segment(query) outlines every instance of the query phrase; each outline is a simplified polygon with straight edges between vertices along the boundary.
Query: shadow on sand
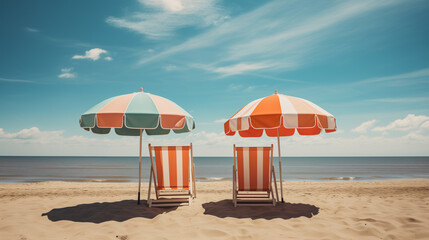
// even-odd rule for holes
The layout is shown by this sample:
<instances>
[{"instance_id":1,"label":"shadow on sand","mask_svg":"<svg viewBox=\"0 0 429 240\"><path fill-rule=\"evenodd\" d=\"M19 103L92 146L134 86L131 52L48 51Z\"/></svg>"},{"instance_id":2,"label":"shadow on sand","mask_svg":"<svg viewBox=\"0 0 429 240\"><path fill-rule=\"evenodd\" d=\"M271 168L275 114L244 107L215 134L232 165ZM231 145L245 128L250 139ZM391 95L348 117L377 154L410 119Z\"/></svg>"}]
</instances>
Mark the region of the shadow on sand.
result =
<instances>
[{"instance_id":1,"label":"shadow on sand","mask_svg":"<svg viewBox=\"0 0 429 240\"><path fill-rule=\"evenodd\" d=\"M234 207L232 201L233 200L222 200L222 201L206 203L202 205L205 210L204 214L216 216L222 218L228 217L239 218L263 219L267 219L267 220L276 218L287 219L302 217L303 216L309 218L319 213L319 208L313 205L306 204L300 203L280 203L275 206L244 206Z\"/></svg>"},{"instance_id":2,"label":"shadow on sand","mask_svg":"<svg viewBox=\"0 0 429 240\"><path fill-rule=\"evenodd\" d=\"M47 216L49 220L54 221L67 220L77 222L85 222L100 223L108 221L115 221L122 222L134 218L139 217L151 219L160 214L171 211L176 209L178 207L162 208L148 208L146 201L142 201L140 205L136 205L136 200L123 200L125 201L83 204L76 206L52 209L51 211L42 214L42 216Z\"/></svg>"}]
</instances>

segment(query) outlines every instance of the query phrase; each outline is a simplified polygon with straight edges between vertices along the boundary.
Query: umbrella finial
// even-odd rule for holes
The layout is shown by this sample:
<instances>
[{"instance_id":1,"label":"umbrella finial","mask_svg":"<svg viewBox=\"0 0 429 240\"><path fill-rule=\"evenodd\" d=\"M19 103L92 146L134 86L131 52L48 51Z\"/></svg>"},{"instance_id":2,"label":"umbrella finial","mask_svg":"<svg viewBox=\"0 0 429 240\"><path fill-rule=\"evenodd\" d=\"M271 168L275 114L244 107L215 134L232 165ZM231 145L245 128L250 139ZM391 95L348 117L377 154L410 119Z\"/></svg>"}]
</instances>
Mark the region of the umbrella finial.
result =
<instances>
[{"instance_id":1,"label":"umbrella finial","mask_svg":"<svg viewBox=\"0 0 429 240\"><path fill-rule=\"evenodd\" d=\"M140 92L143 92L143 88L140 88Z\"/></svg>"},{"instance_id":2,"label":"umbrella finial","mask_svg":"<svg viewBox=\"0 0 429 240\"><path fill-rule=\"evenodd\" d=\"M275 90L275 94L278 94L278 92L279 91Z\"/></svg>"}]
</instances>

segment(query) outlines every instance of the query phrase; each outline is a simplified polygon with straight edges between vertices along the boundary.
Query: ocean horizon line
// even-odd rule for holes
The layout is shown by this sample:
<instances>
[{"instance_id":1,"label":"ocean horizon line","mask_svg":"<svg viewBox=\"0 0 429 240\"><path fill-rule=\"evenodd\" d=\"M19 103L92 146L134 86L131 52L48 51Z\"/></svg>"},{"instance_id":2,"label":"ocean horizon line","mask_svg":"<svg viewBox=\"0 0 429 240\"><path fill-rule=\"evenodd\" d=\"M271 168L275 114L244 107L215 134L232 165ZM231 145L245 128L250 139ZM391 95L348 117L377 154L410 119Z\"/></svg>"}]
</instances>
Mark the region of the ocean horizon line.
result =
<instances>
[{"instance_id":1,"label":"ocean horizon line","mask_svg":"<svg viewBox=\"0 0 429 240\"><path fill-rule=\"evenodd\" d=\"M127 181L132 182L137 181L138 171L138 156L0 156L0 182L19 182L55 180L76 181ZM338 156L298 157L288 157L282 156L282 170L283 180L289 181L314 180L373 180L396 179L414 179L429 178L429 157L423 156L378 156L366 157L362 156L342 157ZM211 181L220 179L231 178L231 171L234 160L232 156L211 156L201 157L195 156L194 159L196 179L204 181ZM142 181L149 179L150 161L145 155L142 159ZM275 172L279 173L278 160L275 156L273 160Z\"/></svg>"}]
</instances>

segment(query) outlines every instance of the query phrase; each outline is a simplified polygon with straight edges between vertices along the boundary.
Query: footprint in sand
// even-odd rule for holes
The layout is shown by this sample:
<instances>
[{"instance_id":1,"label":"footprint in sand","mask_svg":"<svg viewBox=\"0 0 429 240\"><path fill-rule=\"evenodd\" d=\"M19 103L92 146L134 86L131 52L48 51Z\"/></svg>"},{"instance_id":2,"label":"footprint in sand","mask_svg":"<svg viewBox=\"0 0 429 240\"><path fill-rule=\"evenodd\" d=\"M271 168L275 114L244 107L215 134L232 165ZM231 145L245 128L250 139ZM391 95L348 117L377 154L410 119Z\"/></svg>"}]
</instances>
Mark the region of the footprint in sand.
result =
<instances>
[{"instance_id":1,"label":"footprint in sand","mask_svg":"<svg viewBox=\"0 0 429 240\"><path fill-rule=\"evenodd\" d=\"M118 238L120 240L129 240L129 237L126 235L117 235L116 238Z\"/></svg>"}]
</instances>

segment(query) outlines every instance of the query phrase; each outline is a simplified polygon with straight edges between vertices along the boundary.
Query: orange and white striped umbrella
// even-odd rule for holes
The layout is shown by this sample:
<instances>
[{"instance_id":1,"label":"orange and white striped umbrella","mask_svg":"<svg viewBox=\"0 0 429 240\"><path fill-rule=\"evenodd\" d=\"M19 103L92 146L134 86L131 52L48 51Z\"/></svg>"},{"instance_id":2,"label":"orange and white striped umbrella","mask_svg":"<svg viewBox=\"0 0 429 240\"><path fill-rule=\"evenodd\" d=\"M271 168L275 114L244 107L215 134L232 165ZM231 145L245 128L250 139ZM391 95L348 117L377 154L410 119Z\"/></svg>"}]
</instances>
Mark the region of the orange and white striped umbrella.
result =
<instances>
[{"instance_id":1,"label":"orange and white striped umbrella","mask_svg":"<svg viewBox=\"0 0 429 240\"><path fill-rule=\"evenodd\" d=\"M327 133L336 131L336 120L334 116L315 104L305 99L279 94L277 92L273 95L253 101L245 106L224 123L224 128L225 134L231 136L238 132L241 137L258 137L262 136L264 129L267 136L271 137L284 136L290 136L294 134L296 129L300 135L318 135L323 128Z\"/></svg>"},{"instance_id":2,"label":"orange and white striped umbrella","mask_svg":"<svg viewBox=\"0 0 429 240\"><path fill-rule=\"evenodd\" d=\"M280 136L292 136L296 131L301 135L317 135L324 129L326 133L332 132L336 132L336 120L334 116L315 104L305 99L280 94L276 91L273 95L253 101L245 106L224 123L224 131L226 135L233 136L237 131L241 137L261 137L265 129L266 135L270 137L277 137L278 143L280 183L282 202L284 202L283 198L282 177L281 163L280 140Z\"/></svg>"}]
</instances>

